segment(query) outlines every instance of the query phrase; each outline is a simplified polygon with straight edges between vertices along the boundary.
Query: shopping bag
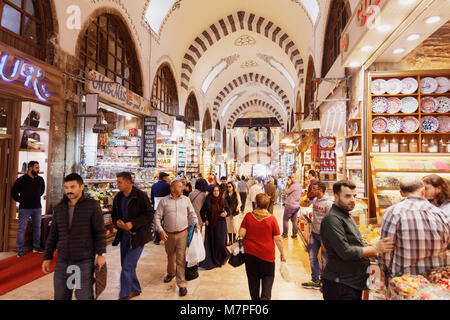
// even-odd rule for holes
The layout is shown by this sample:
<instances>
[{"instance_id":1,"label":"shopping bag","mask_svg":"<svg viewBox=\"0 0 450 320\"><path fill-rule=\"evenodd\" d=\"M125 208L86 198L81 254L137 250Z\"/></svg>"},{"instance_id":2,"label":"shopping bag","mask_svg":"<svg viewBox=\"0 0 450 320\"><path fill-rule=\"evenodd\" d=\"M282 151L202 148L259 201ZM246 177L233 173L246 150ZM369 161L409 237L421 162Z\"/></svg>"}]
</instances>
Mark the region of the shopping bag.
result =
<instances>
[{"instance_id":1,"label":"shopping bag","mask_svg":"<svg viewBox=\"0 0 450 320\"><path fill-rule=\"evenodd\" d=\"M107 264L105 263L101 269L100 271L98 265L95 266L94 273L94 280L95 296L95 300L97 300L101 293L105 290L107 283Z\"/></svg>"},{"instance_id":2,"label":"shopping bag","mask_svg":"<svg viewBox=\"0 0 450 320\"><path fill-rule=\"evenodd\" d=\"M228 262L231 266L236 267L241 266L244 262L244 255L243 240L238 240L231 248L230 247L231 251L230 257Z\"/></svg>"},{"instance_id":3,"label":"shopping bag","mask_svg":"<svg viewBox=\"0 0 450 320\"><path fill-rule=\"evenodd\" d=\"M280 267L280 272L282 277L285 281L289 282L291 281L291 277L289 269L286 263L287 262L281 262Z\"/></svg>"},{"instance_id":4,"label":"shopping bag","mask_svg":"<svg viewBox=\"0 0 450 320\"><path fill-rule=\"evenodd\" d=\"M200 231L198 231L193 234L191 242L187 250L186 257L187 267L191 267L198 264L200 262L204 260L206 256L206 254Z\"/></svg>"}]
</instances>

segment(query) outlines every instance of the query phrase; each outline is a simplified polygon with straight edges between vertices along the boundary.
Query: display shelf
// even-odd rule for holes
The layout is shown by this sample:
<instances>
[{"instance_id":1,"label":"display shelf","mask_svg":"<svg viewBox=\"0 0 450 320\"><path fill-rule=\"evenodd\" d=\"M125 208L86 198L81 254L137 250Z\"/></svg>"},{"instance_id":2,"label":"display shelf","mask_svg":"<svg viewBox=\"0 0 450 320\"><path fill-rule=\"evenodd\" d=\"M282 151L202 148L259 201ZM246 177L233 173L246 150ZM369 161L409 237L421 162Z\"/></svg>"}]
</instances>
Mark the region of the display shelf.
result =
<instances>
[{"instance_id":1,"label":"display shelf","mask_svg":"<svg viewBox=\"0 0 450 320\"><path fill-rule=\"evenodd\" d=\"M410 94L376 94L378 95L372 94L372 97L393 97L400 96L404 97L411 96L419 96L419 93L414 93ZM374 77L373 79L375 79Z\"/></svg>"},{"instance_id":2,"label":"display shelf","mask_svg":"<svg viewBox=\"0 0 450 320\"><path fill-rule=\"evenodd\" d=\"M22 130L26 130L28 129L34 131L41 131L48 132L49 130L50 129L39 128L28 126L22 126L20 127Z\"/></svg>"},{"instance_id":3,"label":"display shelf","mask_svg":"<svg viewBox=\"0 0 450 320\"><path fill-rule=\"evenodd\" d=\"M361 155L362 153L362 151L355 151L351 152L348 152L345 154L349 156L354 155Z\"/></svg>"},{"instance_id":4,"label":"display shelf","mask_svg":"<svg viewBox=\"0 0 450 320\"><path fill-rule=\"evenodd\" d=\"M27 149L19 149L20 152L40 152L44 153L46 152L45 150L41 150Z\"/></svg>"},{"instance_id":5,"label":"display shelf","mask_svg":"<svg viewBox=\"0 0 450 320\"><path fill-rule=\"evenodd\" d=\"M417 116L421 114L422 113L373 113L372 115L373 117L384 116Z\"/></svg>"},{"instance_id":6,"label":"display shelf","mask_svg":"<svg viewBox=\"0 0 450 320\"><path fill-rule=\"evenodd\" d=\"M360 121L363 119L361 118L353 118L346 120L349 122L356 121Z\"/></svg>"},{"instance_id":7,"label":"display shelf","mask_svg":"<svg viewBox=\"0 0 450 320\"><path fill-rule=\"evenodd\" d=\"M346 139L359 138L363 136L360 134L356 134L358 135L354 135L346 136Z\"/></svg>"}]
</instances>

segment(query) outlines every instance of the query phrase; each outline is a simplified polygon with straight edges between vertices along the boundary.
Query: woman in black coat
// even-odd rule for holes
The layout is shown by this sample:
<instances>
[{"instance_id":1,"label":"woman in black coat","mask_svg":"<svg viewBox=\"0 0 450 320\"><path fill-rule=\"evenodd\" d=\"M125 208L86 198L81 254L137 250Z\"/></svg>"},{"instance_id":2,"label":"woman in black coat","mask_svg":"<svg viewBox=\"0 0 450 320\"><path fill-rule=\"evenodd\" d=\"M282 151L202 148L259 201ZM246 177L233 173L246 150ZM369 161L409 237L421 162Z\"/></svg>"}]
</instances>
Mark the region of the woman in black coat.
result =
<instances>
[{"instance_id":1,"label":"woman in black coat","mask_svg":"<svg viewBox=\"0 0 450 320\"><path fill-rule=\"evenodd\" d=\"M199 267L209 270L217 267L221 267L226 262L229 257L229 253L226 247L226 238L227 232L226 217L230 214L228 206L226 202L220 193L220 186L214 186L212 193L208 195L202 208L200 213L203 221L206 227L205 236L205 245L206 259L199 263Z\"/></svg>"}]
</instances>

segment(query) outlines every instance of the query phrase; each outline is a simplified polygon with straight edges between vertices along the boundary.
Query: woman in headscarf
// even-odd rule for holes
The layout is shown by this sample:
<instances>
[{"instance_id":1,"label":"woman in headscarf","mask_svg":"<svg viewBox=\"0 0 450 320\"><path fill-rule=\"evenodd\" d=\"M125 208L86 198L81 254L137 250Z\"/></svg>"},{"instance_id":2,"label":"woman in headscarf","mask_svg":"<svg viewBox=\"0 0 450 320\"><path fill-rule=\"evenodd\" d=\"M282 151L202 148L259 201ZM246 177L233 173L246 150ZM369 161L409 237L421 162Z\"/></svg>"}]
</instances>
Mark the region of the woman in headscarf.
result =
<instances>
[{"instance_id":1,"label":"woman in headscarf","mask_svg":"<svg viewBox=\"0 0 450 320\"><path fill-rule=\"evenodd\" d=\"M237 229L236 222L239 217L234 217L240 214L239 208L241 207L241 203L240 196L235 187L234 183L228 182L226 185L225 200L230 210L230 215L226 218L228 238L228 242L227 245L232 245L236 240Z\"/></svg>"},{"instance_id":2,"label":"woman in headscarf","mask_svg":"<svg viewBox=\"0 0 450 320\"><path fill-rule=\"evenodd\" d=\"M189 199L190 199L195 211L196 212L200 227L202 228L203 226L202 218L201 217L200 212L202 208L206 198L208 194L207 190L208 184L206 180L204 179L198 179L195 184L195 190L190 193L189 195Z\"/></svg>"},{"instance_id":3,"label":"woman in headscarf","mask_svg":"<svg viewBox=\"0 0 450 320\"><path fill-rule=\"evenodd\" d=\"M206 258L198 266L207 270L223 266L229 257L229 253L226 247L226 236L227 232L226 217L230 215L229 209L225 200L221 195L219 186L214 186L211 194L208 195L202 208L200 213L205 226L206 226L205 237L205 246Z\"/></svg>"}]
</instances>

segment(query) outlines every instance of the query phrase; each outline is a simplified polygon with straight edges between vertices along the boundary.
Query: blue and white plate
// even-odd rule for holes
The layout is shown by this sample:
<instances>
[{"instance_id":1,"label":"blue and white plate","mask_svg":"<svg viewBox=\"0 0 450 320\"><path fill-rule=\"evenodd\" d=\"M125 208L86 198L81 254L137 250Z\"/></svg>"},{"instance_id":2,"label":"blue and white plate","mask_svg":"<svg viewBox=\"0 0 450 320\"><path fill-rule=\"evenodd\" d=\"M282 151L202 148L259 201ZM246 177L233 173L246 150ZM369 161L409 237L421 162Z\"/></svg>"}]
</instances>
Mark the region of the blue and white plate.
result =
<instances>
[{"instance_id":1,"label":"blue and white plate","mask_svg":"<svg viewBox=\"0 0 450 320\"><path fill-rule=\"evenodd\" d=\"M436 98L437 102L438 100L438 106L436 112L441 113L446 113L450 112L450 98L444 96L441 96Z\"/></svg>"},{"instance_id":2,"label":"blue and white plate","mask_svg":"<svg viewBox=\"0 0 450 320\"><path fill-rule=\"evenodd\" d=\"M372 99L372 112L375 113L379 114L381 113L385 113L388 107L388 99L384 97L376 97Z\"/></svg>"},{"instance_id":3,"label":"blue and white plate","mask_svg":"<svg viewBox=\"0 0 450 320\"><path fill-rule=\"evenodd\" d=\"M398 117L389 117L388 119L387 132L392 133L396 133L400 132L403 126L403 122L402 118Z\"/></svg>"},{"instance_id":4,"label":"blue and white plate","mask_svg":"<svg viewBox=\"0 0 450 320\"><path fill-rule=\"evenodd\" d=\"M425 133L431 133L436 132L439 126L439 122L438 119L432 116L424 116L426 117L422 117L421 124L422 122L422 127L421 131Z\"/></svg>"},{"instance_id":5,"label":"blue and white plate","mask_svg":"<svg viewBox=\"0 0 450 320\"><path fill-rule=\"evenodd\" d=\"M426 94L433 93L438 87L438 82L435 78L429 77L425 77L420 80L421 92L421 93Z\"/></svg>"}]
</instances>

